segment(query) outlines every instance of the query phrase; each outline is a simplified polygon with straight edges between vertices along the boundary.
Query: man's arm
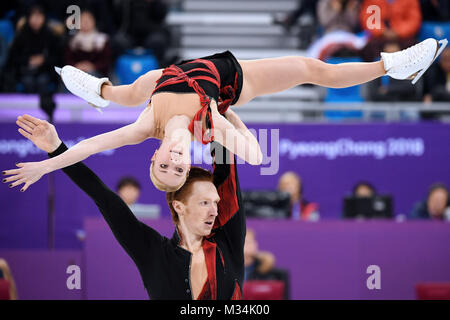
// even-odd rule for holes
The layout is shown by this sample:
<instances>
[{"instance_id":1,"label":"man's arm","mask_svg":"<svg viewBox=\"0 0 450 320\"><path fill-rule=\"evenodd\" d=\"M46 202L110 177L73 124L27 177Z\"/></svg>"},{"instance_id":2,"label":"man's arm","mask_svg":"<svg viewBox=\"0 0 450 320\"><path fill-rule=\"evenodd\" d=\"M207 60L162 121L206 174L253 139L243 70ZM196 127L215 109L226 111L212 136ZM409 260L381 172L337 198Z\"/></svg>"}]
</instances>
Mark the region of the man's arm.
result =
<instances>
[{"instance_id":1,"label":"man's arm","mask_svg":"<svg viewBox=\"0 0 450 320\"><path fill-rule=\"evenodd\" d=\"M218 215L215 222L214 229L223 231L222 234L227 238L227 242L231 244L236 258L243 259L243 250L245 239L246 226L245 215L235 161L235 156L228 151L222 146L215 142L210 145L214 153L214 169L213 173L214 179L214 183L221 199L218 205Z\"/></svg>"},{"instance_id":2,"label":"man's arm","mask_svg":"<svg viewBox=\"0 0 450 320\"><path fill-rule=\"evenodd\" d=\"M70 179L92 199L96 204L113 233L115 237L121 245L138 265L149 252L146 244L157 245L162 241L162 236L157 232L141 222L136 218L130 209L117 194L110 189L99 179L97 175L81 162L80 162L63 169L64 173L68 175ZM54 152L49 153L49 157L54 157L66 151L67 148L63 142Z\"/></svg>"},{"instance_id":3,"label":"man's arm","mask_svg":"<svg viewBox=\"0 0 450 320\"><path fill-rule=\"evenodd\" d=\"M157 246L162 239L161 235L151 228L139 221L120 197L111 190L86 166L83 163L79 162L64 169L63 170L75 184L83 190L87 195L93 199L112 231L117 240L132 258L135 262L142 261L143 257L149 253L149 247L144 248L144 245ZM53 125L39 119L26 115L23 117L19 117L17 123L20 127L19 132L25 137L33 142L40 149L48 153L50 157L54 157L66 151L67 147L61 142Z\"/></svg>"}]
</instances>

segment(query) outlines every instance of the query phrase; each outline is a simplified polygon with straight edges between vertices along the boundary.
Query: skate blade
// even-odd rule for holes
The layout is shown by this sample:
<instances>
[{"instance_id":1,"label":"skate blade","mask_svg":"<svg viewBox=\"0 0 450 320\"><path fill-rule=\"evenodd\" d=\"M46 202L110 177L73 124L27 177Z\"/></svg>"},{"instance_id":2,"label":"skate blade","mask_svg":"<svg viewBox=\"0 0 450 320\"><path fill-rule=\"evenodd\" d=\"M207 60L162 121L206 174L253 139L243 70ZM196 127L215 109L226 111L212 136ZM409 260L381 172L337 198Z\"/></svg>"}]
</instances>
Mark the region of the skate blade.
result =
<instances>
[{"instance_id":1,"label":"skate blade","mask_svg":"<svg viewBox=\"0 0 450 320\"><path fill-rule=\"evenodd\" d=\"M99 113L103 113L102 107L100 107L88 102L88 104L95 108Z\"/></svg>"},{"instance_id":2,"label":"skate blade","mask_svg":"<svg viewBox=\"0 0 450 320\"><path fill-rule=\"evenodd\" d=\"M414 79L418 74L420 72L417 72L407 78L407 80L414 80Z\"/></svg>"},{"instance_id":3,"label":"skate blade","mask_svg":"<svg viewBox=\"0 0 450 320\"><path fill-rule=\"evenodd\" d=\"M444 39L437 42L441 45L436 54L434 58L430 64L425 68L421 70L413 80L412 83L413 85L417 83L417 82L427 70L434 62L439 56L448 44L448 40L446 39Z\"/></svg>"},{"instance_id":4,"label":"skate blade","mask_svg":"<svg viewBox=\"0 0 450 320\"><path fill-rule=\"evenodd\" d=\"M56 67L54 67L55 70L57 74L61 76L61 72L62 68Z\"/></svg>"}]
</instances>

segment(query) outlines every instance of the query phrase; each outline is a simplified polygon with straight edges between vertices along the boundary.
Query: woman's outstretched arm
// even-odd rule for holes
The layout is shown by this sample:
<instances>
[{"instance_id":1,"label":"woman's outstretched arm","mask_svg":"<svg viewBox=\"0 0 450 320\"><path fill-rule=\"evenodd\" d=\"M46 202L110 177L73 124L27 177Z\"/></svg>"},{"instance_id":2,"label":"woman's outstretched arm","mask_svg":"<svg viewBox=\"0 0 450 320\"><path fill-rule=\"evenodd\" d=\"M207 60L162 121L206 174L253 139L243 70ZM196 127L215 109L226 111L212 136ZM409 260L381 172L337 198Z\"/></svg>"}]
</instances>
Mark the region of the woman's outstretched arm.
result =
<instances>
[{"instance_id":1,"label":"woman's outstretched arm","mask_svg":"<svg viewBox=\"0 0 450 320\"><path fill-rule=\"evenodd\" d=\"M106 150L118 148L125 145L130 145L137 144L151 137L153 120L152 117L153 114L150 108L146 108L141 114L136 122L113 131L109 132L81 141L65 152L53 158L38 162L20 163L16 164L19 169L8 170L3 173L6 175L12 175L8 180L13 182L9 187L14 187L21 184L25 184L21 191L25 191L29 186L39 180L43 175L51 172L74 164L87 158L92 155ZM30 120L30 126L32 125Z\"/></svg>"},{"instance_id":2,"label":"woman's outstretched arm","mask_svg":"<svg viewBox=\"0 0 450 320\"><path fill-rule=\"evenodd\" d=\"M212 113L214 128L214 137L217 142L236 155L252 165L261 165L263 158L260 146L256 138L248 129L236 113L229 108L225 113L225 117L219 114L217 110Z\"/></svg>"}]
</instances>

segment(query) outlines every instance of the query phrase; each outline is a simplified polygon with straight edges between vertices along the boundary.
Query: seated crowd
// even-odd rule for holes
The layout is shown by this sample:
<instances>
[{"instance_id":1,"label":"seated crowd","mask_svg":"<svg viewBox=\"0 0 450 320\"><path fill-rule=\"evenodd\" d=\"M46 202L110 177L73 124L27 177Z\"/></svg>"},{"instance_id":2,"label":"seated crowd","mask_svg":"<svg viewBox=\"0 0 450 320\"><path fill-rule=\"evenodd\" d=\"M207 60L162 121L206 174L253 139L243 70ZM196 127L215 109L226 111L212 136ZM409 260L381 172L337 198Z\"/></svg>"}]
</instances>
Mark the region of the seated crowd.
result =
<instances>
[{"instance_id":1,"label":"seated crowd","mask_svg":"<svg viewBox=\"0 0 450 320\"><path fill-rule=\"evenodd\" d=\"M274 22L283 25L288 32L294 25L299 24L300 34L306 29L301 18L308 16L316 32L305 40L305 36L300 37L301 47L308 50L306 55L326 61L335 58L351 58L369 62L378 60L381 52L395 52L406 48L420 41L425 37L449 38L450 28L450 3L445 0L319 0L300 0L298 8L281 19L274 17ZM383 77L368 84L365 99L371 101L422 101L427 104L433 101L446 102L450 101L450 48L447 47L440 57L439 62L434 64L416 86L407 81L401 81ZM431 35L421 32L424 25L429 23L438 25L438 34ZM379 8L379 12L375 11L374 7ZM379 16L380 21L373 20ZM423 118L429 118L426 114Z\"/></svg>"},{"instance_id":2,"label":"seated crowd","mask_svg":"<svg viewBox=\"0 0 450 320\"><path fill-rule=\"evenodd\" d=\"M39 93L41 108L50 116L55 108L53 93L65 91L53 68L55 66L72 65L97 77L115 77L115 63L120 56L127 54L134 56L149 56L156 61L156 67L164 67L172 63L174 58L167 55L171 40L171 32L164 22L168 11L167 1L161 0L130 0L108 1L82 0L64 0L56 2L45 0L21 0L13 2L4 0L0 6L0 92ZM69 10L74 4L80 9L79 16Z\"/></svg>"},{"instance_id":3,"label":"seated crowd","mask_svg":"<svg viewBox=\"0 0 450 320\"><path fill-rule=\"evenodd\" d=\"M114 64L120 56L132 52L142 52L151 53L160 68L178 60L168 53L173 36L165 21L169 8L166 0L132 0L106 1L84 0L63 0L56 3L49 0L20 0L15 2L5 1L0 7L0 71L0 92L30 92L39 93L44 110L54 108L51 93L65 90L56 80L51 66L70 64L96 76L114 76ZM298 8L279 21L288 31L304 15L311 17L314 33L303 25L299 27L310 35L309 39L301 41L308 55L326 61L332 58L357 58L364 62L378 60L382 51L391 52L403 49L421 40L421 32L424 23L438 23L443 37L448 37L450 16L450 4L445 0L300 0ZM450 48L447 48L438 60L415 87L409 81L400 81L383 77L369 84L365 99L371 101L450 101ZM79 27L67 27L76 21L67 12L67 8L77 4L82 11ZM381 18L379 22L373 19L374 13ZM374 11L373 6L379 7L379 12ZM8 24L10 32L4 32ZM132 50L138 48L142 51Z\"/></svg>"}]
</instances>

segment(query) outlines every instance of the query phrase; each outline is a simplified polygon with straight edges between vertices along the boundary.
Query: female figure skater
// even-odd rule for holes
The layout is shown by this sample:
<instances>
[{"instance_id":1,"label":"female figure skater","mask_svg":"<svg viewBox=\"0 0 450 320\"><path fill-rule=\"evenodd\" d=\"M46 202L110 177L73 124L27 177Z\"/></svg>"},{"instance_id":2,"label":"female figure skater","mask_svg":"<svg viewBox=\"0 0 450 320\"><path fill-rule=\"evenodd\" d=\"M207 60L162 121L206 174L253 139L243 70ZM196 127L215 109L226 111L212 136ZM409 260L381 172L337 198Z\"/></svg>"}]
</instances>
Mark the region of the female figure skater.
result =
<instances>
[{"instance_id":1,"label":"female figure skater","mask_svg":"<svg viewBox=\"0 0 450 320\"><path fill-rule=\"evenodd\" d=\"M342 88L367 82L386 74L397 79L412 78L414 83L435 60L447 43L445 39L440 49L437 40L430 38L403 51L392 53L381 53L381 61L369 63L348 63L333 65L314 59L296 56L255 60L237 60L229 51L171 66L163 70L153 70L140 77L131 85L112 86L107 78L98 79L70 66L57 70L70 91L98 107L105 107L111 101L128 106L140 105L151 96L151 101L134 123L113 131L84 140L57 157L39 162L16 164L20 169L6 171L13 177L8 178L12 187L23 184L22 192L45 174L81 161L93 154L106 150L139 143L149 138L161 139L161 146L153 155L150 167L150 177L157 189L168 192L178 190L185 182L190 166L190 142L194 138L205 143L216 141L235 154L255 166L262 162L262 155L258 142L235 113L227 107L231 105L242 105L259 96L282 91L301 84L307 83L336 88Z\"/></svg>"},{"instance_id":2,"label":"female figure skater","mask_svg":"<svg viewBox=\"0 0 450 320\"><path fill-rule=\"evenodd\" d=\"M171 239L166 238L150 227L136 219L129 208L118 195L111 190L86 166L81 162L71 165L63 170L85 193L93 199L112 231L115 237L137 266L150 299L184 299L221 300L240 299L242 295L242 283L244 275L244 256L243 252L246 226L244 213L241 208L241 196L235 161L217 161L220 157L230 156L219 146L215 146L215 163L213 174L201 168L193 167L184 185L178 191L165 194L176 227ZM26 115L18 118L19 132L34 143L37 147L46 152L53 158L65 152L68 148L60 141L54 126L45 121Z\"/></svg>"}]
</instances>

